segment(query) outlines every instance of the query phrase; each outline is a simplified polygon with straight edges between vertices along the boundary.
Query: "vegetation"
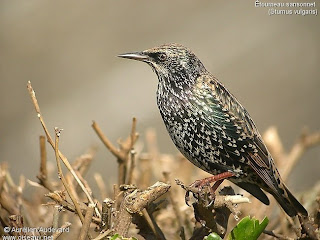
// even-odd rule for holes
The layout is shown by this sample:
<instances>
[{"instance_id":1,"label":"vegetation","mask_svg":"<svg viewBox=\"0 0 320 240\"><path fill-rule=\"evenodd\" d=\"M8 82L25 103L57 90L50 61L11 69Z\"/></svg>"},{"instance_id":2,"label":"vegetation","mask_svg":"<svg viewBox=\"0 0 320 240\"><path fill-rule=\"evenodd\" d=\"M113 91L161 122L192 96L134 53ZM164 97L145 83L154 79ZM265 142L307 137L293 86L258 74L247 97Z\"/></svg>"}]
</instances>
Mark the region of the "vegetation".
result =
<instances>
[{"instance_id":1,"label":"vegetation","mask_svg":"<svg viewBox=\"0 0 320 240\"><path fill-rule=\"evenodd\" d=\"M118 163L118 182L110 186L103 182L101 173L95 173L94 177L99 191L93 194L91 187L85 179L87 171L94 160L95 150L91 150L70 163L59 149L59 138L61 138L61 129L55 128L55 137L51 136L41 114L39 104L29 81L28 89L37 114L46 135L39 138L41 155L38 182L26 181L33 186L31 197L27 199L24 190L26 182L23 176L18 184L14 183L8 170L8 163L0 163L0 236L51 236L47 239L172 239L233 239L272 239L319 239L320 207L320 182L303 191L299 199L309 211L310 219L303 219L302 217L290 218L283 212L271 196L271 205L266 206L246 193L225 181L213 200L209 188L193 189L187 186L193 181L209 175L191 165L182 155L168 155L159 153L154 130L147 130L145 140L138 140L136 129L136 119L133 119L130 135L116 147L104 134L97 123L93 122L92 127L102 142L115 157ZM288 153L285 151L276 129L271 127L265 134L264 138L275 160L284 180L286 180L297 162L308 148L320 145L320 133L303 133ZM46 140L55 152L57 169L50 167L46 155ZM147 148L143 151L137 150L142 141ZM186 192L189 199L190 208L185 202ZM59 181L53 180L58 172ZM12 229L22 229L21 233ZM243 195L234 194L240 191Z\"/></svg>"}]
</instances>

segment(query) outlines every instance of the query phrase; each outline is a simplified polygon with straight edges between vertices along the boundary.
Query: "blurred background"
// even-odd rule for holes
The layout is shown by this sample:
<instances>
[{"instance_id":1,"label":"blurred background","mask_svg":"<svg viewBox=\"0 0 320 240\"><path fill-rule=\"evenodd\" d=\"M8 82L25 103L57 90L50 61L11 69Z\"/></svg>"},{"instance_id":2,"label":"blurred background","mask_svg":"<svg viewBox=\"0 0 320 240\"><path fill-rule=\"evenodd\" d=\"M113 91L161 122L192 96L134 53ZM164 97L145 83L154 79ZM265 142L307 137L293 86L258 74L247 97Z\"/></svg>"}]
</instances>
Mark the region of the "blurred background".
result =
<instances>
[{"instance_id":1,"label":"blurred background","mask_svg":"<svg viewBox=\"0 0 320 240\"><path fill-rule=\"evenodd\" d=\"M159 147L162 153L177 153L165 129L156 104L157 79L150 67L143 63L116 58L121 53L143 50L165 43L177 42L192 49L210 72L220 79L248 110L262 133L272 125L277 127L287 149L291 147L305 126L311 131L318 131L320 119L319 107L320 103L320 18L316 16L268 16L268 8L254 8L254 1L200 1L183 0L173 1L122 0L114 1L101 0L87 1L1 0L0 8L0 160L9 162L10 170L17 182L20 173L35 181L40 159L38 138L43 132L26 89L26 83L30 80L35 91L46 123L52 134L56 126L64 129L60 142L60 148L70 161L87 151L91 145L98 146L98 153L91 170L100 172L107 182L116 179L116 161L102 144L91 127L92 120L96 121L113 142L128 135L133 115L138 119L138 130L143 141L146 128L154 127L157 131ZM320 148L309 150L296 167L289 181L289 186L297 191L319 180L320 164ZM47 146L49 161L55 162L52 148Z\"/></svg>"}]
</instances>

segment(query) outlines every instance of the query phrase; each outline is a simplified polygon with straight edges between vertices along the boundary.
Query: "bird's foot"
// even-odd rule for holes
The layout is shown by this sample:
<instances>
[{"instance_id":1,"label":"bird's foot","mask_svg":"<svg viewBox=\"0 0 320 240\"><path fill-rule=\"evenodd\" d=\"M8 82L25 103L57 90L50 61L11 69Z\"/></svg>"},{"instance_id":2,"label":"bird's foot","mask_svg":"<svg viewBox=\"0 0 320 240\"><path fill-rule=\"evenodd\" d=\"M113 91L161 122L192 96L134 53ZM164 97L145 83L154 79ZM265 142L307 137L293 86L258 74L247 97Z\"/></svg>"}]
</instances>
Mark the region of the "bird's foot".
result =
<instances>
[{"instance_id":1,"label":"bird's foot","mask_svg":"<svg viewBox=\"0 0 320 240\"><path fill-rule=\"evenodd\" d=\"M198 199L206 199L207 203L206 206L209 207L212 205L215 199L215 192L216 190L223 181L225 179L234 176L234 174L230 172L226 172L206 178L199 180L197 180L190 185L187 189L185 197L185 201L188 206L191 206L189 205L190 197L190 193L192 193L194 198L198 201L200 200ZM204 187L208 189L208 191L203 191ZM212 183L214 182L213 186L211 188L210 184Z\"/></svg>"}]
</instances>

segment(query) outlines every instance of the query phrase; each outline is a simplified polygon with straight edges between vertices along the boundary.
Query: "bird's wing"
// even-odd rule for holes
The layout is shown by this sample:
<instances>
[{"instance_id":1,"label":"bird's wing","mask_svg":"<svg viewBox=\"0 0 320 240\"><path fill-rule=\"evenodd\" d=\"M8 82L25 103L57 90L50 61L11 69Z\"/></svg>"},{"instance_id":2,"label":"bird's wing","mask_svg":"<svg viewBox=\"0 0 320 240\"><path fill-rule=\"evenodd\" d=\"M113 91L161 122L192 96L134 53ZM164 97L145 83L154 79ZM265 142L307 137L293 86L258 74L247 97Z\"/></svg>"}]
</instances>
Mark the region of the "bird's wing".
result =
<instances>
[{"instance_id":1,"label":"bird's wing","mask_svg":"<svg viewBox=\"0 0 320 240\"><path fill-rule=\"evenodd\" d=\"M249 114L246 110L230 92L216 79L210 75L206 75L199 78L198 85L196 88L199 93L195 95L200 97L199 102L201 101L203 105L201 108L206 116L205 118L209 127L218 132L225 148L224 154L228 156L233 153L232 159L237 156L240 162L245 158L247 163L269 187L275 190L275 180L272 174L273 164L271 156L263 142L262 138Z\"/></svg>"}]
</instances>

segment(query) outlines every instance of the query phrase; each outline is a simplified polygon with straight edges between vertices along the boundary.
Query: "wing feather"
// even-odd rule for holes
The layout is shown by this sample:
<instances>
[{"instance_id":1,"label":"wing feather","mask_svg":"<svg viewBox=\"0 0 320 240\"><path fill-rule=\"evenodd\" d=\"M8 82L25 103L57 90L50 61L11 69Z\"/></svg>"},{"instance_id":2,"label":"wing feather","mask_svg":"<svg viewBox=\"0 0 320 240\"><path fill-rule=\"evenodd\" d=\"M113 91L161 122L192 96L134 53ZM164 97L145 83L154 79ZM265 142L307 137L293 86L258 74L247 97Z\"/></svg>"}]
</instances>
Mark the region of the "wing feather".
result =
<instances>
[{"instance_id":1,"label":"wing feather","mask_svg":"<svg viewBox=\"0 0 320 240\"><path fill-rule=\"evenodd\" d=\"M220 139L227 141L226 139L236 139L237 149L241 148L245 150L241 154L247 161L249 165L266 184L270 188L277 192L275 179L272 173L272 159L270 154L266 147L258 130L249 114L246 110L232 94L216 79L210 75L206 75L199 78L198 89L200 84L201 86L199 95L206 96L203 98L199 99L212 110L204 112L207 116L203 119L206 119L208 126L211 124L211 128L216 128L223 129L220 134ZM235 148L227 145L225 154L230 155L229 153L234 153ZM221 134L225 134L227 138L221 135Z\"/></svg>"}]
</instances>

